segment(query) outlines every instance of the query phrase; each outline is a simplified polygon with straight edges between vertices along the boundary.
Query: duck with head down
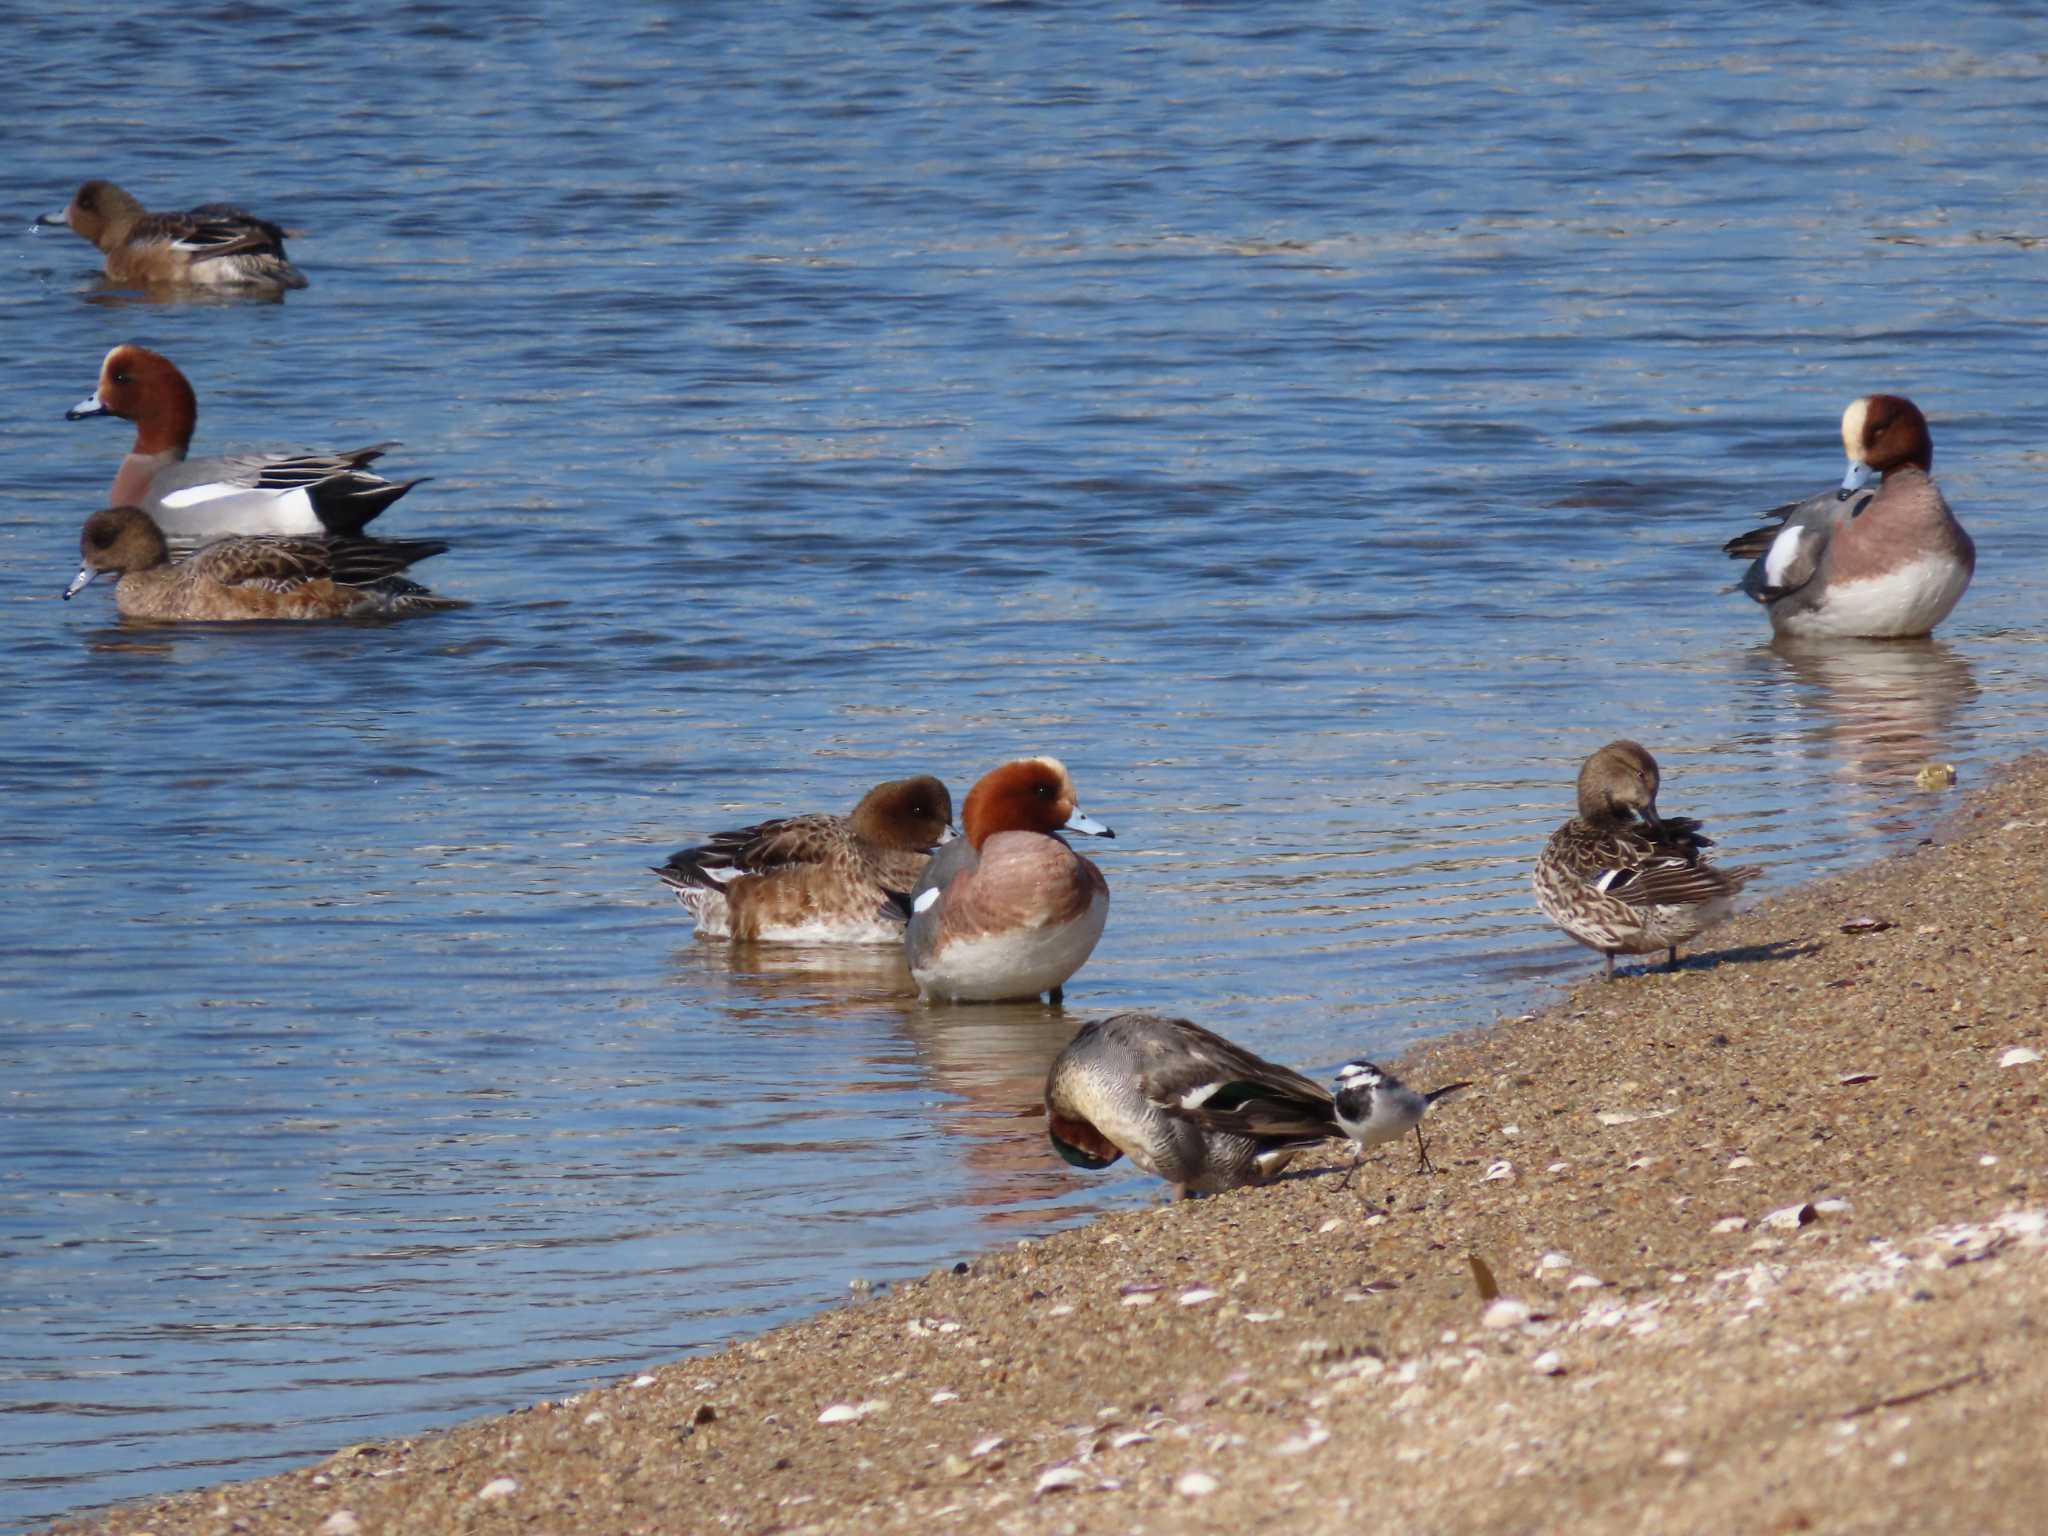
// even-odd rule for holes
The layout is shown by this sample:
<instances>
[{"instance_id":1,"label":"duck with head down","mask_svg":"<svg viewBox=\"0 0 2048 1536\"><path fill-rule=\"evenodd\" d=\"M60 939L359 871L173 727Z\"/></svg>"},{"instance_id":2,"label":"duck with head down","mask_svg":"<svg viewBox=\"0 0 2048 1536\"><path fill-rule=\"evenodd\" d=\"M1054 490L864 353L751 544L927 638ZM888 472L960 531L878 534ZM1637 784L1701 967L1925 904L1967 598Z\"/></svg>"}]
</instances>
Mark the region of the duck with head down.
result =
<instances>
[{"instance_id":1,"label":"duck with head down","mask_svg":"<svg viewBox=\"0 0 2048 1536\"><path fill-rule=\"evenodd\" d=\"M1136 1166L1170 1184L1176 1198L1266 1182L1279 1174L1298 1152L1321 1141L1345 1136L1331 1091L1296 1072L1269 1061L1187 1020L1131 1011L1085 1025L1059 1054L1048 1073L1045 1094L1049 1138L1057 1155L1074 1166L1101 1170L1127 1154Z\"/></svg>"},{"instance_id":2,"label":"duck with head down","mask_svg":"<svg viewBox=\"0 0 2048 1536\"><path fill-rule=\"evenodd\" d=\"M704 844L679 851L655 871L695 920L699 937L751 942L849 944L902 943L906 919L902 905L929 863L931 851L952 833L952 801L945 784L929 774L875 785L847 816L811 812L712 835Z\"/></svg>"},{"instance_id":3,"label":"duck with head down","mask_svg":"<svg viewBox=\"0 0 2048 1536\"><path fill-rule=\"evenodd\" d=\"M1708 863L1702 850L1712 845L1695 820L1660 816L1655 805L1661 779L1655 759L1637 743L1624 740L1608 744L1588 757L1580 770L1577 789L1578 814L1554 831L1537 860L1532 883L1541 910L1574 939L1603 953L1610 979L1615 955L1669 951L1669 963L1676 965L1677 947L1732 914L1734 896L1761 871L1753 865L1722 869Z\"/></svg>"},{"instance_id":4,"label":"duck with head down","mask_svg":"<svg viewBox=\"0 0 2048 1536\"><path fill-rule=\"evenodd\" d=\"M920 995L939 1001L1024 1000L1048 993L1057 1004L1063 983L1089 958L1105 926L1110 894L1099 868L1069 848L1059 831L1112 838L1111 830L1079 812L1073 780L1059 760L1043 757L1008 762L976 782L962 809L963 835L939 849L912 894L905 953Z\"/></svg>"},{"instance_id":5,"label":"duck with head down","mask_svg":"<svg viewBox=\"0 0 2048 1536\"><path fill-rule=\"evenodd\" d=\"M1777 522L1742 534L1723 546L1729 556L1752 561L1738 586L1764 607L1776 634L1784 636L1890 638L1925 636L1953 610L1974 575L1975 547L1931 477L1932 445L1926 418L1912 400L1882 393L1853 400L1842 416L1841 435L1850 466L1840 486L1775 510Z\"/></svg>"}]
</instances>

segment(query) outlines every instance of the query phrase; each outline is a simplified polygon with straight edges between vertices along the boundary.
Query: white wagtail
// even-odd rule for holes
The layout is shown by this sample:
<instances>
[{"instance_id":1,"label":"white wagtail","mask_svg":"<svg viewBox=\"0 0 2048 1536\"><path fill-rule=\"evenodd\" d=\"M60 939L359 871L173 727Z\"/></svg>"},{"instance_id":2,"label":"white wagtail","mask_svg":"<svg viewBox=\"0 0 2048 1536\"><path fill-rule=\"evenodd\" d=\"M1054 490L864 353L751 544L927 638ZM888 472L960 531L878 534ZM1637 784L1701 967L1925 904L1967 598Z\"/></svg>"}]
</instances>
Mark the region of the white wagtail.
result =
<instances>
[{"instance_id":1,"label":"white wagtail","mask_svg":"<svg viewBox=\"0 0 2048 1536\"><path fill-rule=\"evenodd\" d=\"M1422 1130L1422 1121L1434 1102L1471 1084L1463 1080L1425 1092L1416 1091L1367 1059L1345 1061L1336 1074L1334 1095L1337 1124L1355 1144L1354 1160L1339 1186L1347 1188L1365 1149L1392 1141L1414 1129L1420 1157L1417 1173L1432 1171Z\"/></svg>"}]
</instances>

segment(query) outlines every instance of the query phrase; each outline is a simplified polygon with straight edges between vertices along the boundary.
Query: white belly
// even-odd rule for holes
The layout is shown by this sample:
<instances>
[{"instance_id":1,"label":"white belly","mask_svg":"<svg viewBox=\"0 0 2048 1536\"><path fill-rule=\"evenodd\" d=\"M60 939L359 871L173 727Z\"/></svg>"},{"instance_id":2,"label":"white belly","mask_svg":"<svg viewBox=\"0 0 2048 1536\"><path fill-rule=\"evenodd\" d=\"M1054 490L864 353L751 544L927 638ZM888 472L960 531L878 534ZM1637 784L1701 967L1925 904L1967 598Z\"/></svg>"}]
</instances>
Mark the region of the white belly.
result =
<instances>
[{"instance_id":1,"label":"white belly","mask_svg":"<svg viewBox=\"0 0 2048 1536\"><path fill-rule=\"evenodd\" d=\"M1088 958L1104 930L1108 911L1108 899L1098 895L1083 914L1067 923L958 940L945 945L924 968L912 971L921 995L941 1000L994 1001L1035 997L1063 984Z\"/></svg>"},{"instance_id":2,"label":"white belly","mask_svg":"<svg viewBox=\"0 0 2048 1536\"><path fill-rule=\"evenodd\" d=\"M1823 602L1814 608L1787 612L1781 621L1774 612L1774 627L1784 634L1809 636L1892 638L1924 635L1949 614L1969 584L1971 571L1955 559L1929 556L1916 561L1888 575L1829 588Z\"/></svg>"}]
</instances>

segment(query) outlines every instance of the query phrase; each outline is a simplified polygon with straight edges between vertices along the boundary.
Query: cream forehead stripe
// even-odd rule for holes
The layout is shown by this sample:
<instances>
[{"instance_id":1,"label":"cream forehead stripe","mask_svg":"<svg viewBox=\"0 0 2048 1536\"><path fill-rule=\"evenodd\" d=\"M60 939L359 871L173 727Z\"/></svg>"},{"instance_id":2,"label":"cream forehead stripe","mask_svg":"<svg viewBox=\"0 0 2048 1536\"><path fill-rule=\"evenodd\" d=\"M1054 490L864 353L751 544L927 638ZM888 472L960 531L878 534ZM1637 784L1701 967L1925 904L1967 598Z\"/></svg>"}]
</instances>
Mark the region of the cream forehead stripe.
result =
<instances>
[{"instance_id":1,"label":"cream forehead stripe","mask_svg":"<svg viewBox=\"0 0 2048 1536\"><path fill-rule=\"evenodd\" d=\"M1863 443L1869 403L1868 397L1859 397L1846 407L1842 417L1841 432L1846 457L1852 462L1860 462L1863 456Z\"/></svg>"}]
</instances>

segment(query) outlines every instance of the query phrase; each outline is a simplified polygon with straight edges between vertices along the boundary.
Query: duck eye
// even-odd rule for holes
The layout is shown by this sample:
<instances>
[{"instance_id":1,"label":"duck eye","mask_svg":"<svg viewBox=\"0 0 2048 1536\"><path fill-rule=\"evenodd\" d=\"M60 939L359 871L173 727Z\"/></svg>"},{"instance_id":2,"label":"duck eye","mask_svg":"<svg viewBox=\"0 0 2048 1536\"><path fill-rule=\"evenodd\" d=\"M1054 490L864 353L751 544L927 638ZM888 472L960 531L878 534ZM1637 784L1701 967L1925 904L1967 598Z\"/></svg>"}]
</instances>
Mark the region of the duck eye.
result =
<instances>
[{"instance_id":1,"label":"duck eye","mask_svg":"<svg viewBox=\"0 0 2048 1536\"><path fill-rule=\"evenodd\" d=\"M124 385L130 383L132 377L127 371L117 371L114 375L114 383Z\"/></svg>"}]
</instances>

